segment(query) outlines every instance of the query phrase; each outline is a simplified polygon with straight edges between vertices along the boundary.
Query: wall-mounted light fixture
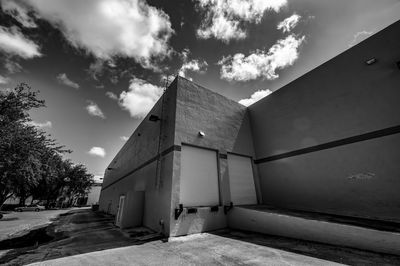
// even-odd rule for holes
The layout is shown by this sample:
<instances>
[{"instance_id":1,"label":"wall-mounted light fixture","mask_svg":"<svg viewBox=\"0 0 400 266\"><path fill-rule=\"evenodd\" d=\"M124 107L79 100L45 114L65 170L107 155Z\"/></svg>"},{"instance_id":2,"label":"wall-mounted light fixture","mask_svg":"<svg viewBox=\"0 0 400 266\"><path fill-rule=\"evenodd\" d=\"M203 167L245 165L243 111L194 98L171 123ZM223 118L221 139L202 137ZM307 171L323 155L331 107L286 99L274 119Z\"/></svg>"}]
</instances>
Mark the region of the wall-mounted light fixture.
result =
<instances>
[{"instance_id":1,"label":"wall-mounted light fixture","mask_svg":"<svg viewBox=\"0 0 400 266\"><path fill-rule=\"evenodd\" d=\"M375 58L371 58L366 61L364 62L368 65L371 65L377 62L377 59Z\"/></svg>"},{"instance_id":2,"label":"wall-mounted light fixture","mask_svg":"<svg viewBox=\"0 0 400 266\"><path fill-rule=\"evenodd\" d=\"M202 131L199 131L198 134L200 137L204 137L205 135L206 134Z\"/></svg>"},{"instance_id":3,"label":"wall-mounted light fixture","mask_svg":"<svg viewBox=\"0 0 400 266\"><path fill-rule=\"evenodd\" d=\"M152 115L154 114L150 115L149 120L149 121L156 122L160 120L162 120L156 115Z\"/></svg>"}]
</instances>

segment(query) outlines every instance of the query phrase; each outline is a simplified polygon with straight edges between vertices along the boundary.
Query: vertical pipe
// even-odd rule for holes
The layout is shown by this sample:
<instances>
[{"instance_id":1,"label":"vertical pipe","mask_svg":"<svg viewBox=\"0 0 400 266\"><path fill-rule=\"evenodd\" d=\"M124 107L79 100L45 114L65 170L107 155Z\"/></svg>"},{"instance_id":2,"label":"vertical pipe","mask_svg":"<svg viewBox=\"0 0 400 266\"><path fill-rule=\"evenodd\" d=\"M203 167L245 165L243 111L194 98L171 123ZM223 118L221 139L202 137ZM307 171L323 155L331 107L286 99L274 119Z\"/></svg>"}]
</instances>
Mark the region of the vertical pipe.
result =
<instances>
[{"instance_id":1,"label":"vertical pipe","mask_svg":"<svg viewBox=\"0 0 400 266\"><path fill-rule=\"evenodd\" d=\"M156 170L156 183L155 185L157 189L159 189L161 185L161 171L160 167L161 161L161 154L160 154L162 138L162 129L163 123L164 103L165 95L167 90L168 82L168 74L166 78L165 89L164 87L163 93L161 97L161 106L160 123L160 127L158 139L157 155Z\"/></svg>"}]
</instances>

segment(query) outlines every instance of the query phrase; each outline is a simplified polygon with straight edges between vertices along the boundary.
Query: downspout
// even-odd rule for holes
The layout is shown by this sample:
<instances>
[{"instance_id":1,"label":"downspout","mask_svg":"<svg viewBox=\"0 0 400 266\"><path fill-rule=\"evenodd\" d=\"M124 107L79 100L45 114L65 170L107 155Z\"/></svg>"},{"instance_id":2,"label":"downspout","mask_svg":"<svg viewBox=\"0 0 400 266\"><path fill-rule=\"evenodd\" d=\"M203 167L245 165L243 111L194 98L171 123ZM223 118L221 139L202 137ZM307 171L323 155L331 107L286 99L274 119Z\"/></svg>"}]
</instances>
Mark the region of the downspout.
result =
<instances>
[{"instance_id":1,"label":"downspout","mask_svg":"<svg viewBox=\"0 0 400 266\"><path fill-rule=\"evenodd\" d=\"M162 138L163 120L164 120L163 116L164 112L164 105L165 95L167 90L168 82L168 77L167 75L164 91L163 89L163 93L161 97L161 106L160 123L160 127L158 140L157 155L156 174L156 185L155 183L156 189L159 189L162 184L161 183L161 168L160 170L161 162L161 156L160 152L161 148Z\"/></svg>"}]
</instances>

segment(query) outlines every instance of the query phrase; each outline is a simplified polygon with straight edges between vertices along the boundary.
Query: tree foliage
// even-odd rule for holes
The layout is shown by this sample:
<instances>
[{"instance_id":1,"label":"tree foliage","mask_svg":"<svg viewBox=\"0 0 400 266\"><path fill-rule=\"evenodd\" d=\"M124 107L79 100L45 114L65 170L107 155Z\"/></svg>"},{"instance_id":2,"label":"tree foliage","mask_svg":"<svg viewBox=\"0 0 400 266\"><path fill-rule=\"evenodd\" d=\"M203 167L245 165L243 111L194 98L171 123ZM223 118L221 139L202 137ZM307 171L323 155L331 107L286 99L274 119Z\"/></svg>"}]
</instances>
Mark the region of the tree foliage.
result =
<instances>
[{"instance_id":1,"label":"tree foliage","mask_svg":"<svg viewBox=\"0 0 400 266\"><path fill-rule=\"evenodd\" d=\"M32 196L34 199L46 201L47 205L55 201L60 197L66 195L70 198L80 195L85 195L92 184L93 175L89 174L84 165L75 165L69 160L63 159L63 154L71 152L58 144L43 131L32 125L29 111L36 108L40 108L45 106L44 101L37 98L38 92L34 91L26 84L22 83L12 90L4 90L0 91L0 207L10 196L17 196L20 200L20 204L24 204L27 197Z\"/></svg>"}]
</instances>

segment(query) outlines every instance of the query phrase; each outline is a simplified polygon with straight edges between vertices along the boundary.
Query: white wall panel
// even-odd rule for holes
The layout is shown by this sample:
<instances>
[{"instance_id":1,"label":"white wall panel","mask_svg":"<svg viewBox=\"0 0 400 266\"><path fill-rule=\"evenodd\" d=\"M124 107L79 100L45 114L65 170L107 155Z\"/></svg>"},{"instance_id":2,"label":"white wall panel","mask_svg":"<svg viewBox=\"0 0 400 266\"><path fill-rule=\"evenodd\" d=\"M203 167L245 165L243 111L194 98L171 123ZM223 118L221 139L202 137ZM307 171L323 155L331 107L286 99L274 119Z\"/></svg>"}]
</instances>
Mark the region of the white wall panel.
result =
<instances>
[{"instance_id":1,"label":"white wall panel","mask_svg":"<svg viewBox=\"0 0 400 266\"><path fill-rule=\"evenodd\" d=\"M236 205L257 204L257 200L254 181L251 159L249 157L239 156L231 154L228 154L229 180L231 195L231 201Z\"/></svg>"},{"instance_id":2,"label":"white wall panel","mask_svg":"<svg viewBox=\"0 0 400 266\"><path fill-rule=\"evenodd\" d=\"M217 155L215 151L182 145L180 188L180 203L186 206L211 206L219 204L219 189L218 178Z\"/></svg>"}]
</instances>

